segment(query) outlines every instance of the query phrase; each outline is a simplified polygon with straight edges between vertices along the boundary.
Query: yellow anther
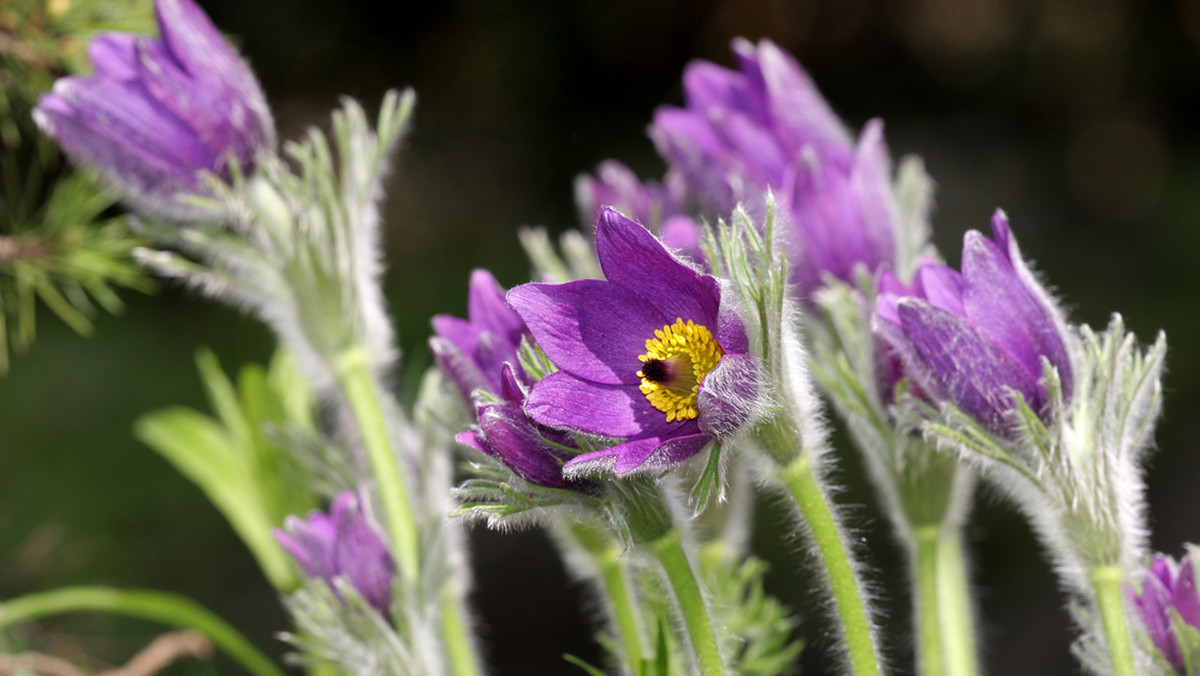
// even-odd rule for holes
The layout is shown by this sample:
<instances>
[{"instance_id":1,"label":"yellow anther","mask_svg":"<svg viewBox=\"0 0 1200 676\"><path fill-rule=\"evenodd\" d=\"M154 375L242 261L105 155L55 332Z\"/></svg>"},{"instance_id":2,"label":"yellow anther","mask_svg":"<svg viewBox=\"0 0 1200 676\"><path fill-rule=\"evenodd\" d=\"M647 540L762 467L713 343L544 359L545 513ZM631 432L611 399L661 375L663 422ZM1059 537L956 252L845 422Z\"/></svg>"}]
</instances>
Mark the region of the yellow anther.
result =
<instances>
[{"instance_id":1,"label":"yellow anther","mask_svg":"<svg viewBox=\"0 0 1200 676\"><path fill-rule=\"evenodd\" d=\"M697 403L698 389L706 375L715 368L725 353L708 328L678 317L675 323L654 331L654 338L646 339L646 353L637 357L643 365L636 375L642 380L639 389L656 409L665 413L667 422L695 419L698 415Z\"/></svg>"}]
</instances>

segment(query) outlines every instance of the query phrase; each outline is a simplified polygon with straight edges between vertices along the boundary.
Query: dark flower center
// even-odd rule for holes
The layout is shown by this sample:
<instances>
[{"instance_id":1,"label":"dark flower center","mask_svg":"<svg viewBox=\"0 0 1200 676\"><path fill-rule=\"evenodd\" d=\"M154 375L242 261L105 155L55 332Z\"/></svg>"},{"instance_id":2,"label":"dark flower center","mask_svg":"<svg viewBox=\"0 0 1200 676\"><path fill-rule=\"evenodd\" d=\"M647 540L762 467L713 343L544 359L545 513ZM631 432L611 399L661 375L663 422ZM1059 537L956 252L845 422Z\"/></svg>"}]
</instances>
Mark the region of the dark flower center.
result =
<instances>
[{"instance_id":1,"label":"dark flower center","mask_svg":"<svg viewBox=\"0 0 1200 676\"><path fill-rule=\"evenodd\" d=\"M659 359L650 359L642 365L640 375L647 380L657 383L664 383L669 379L670 375L667 363Z\"/></svg>"}]
</instances>

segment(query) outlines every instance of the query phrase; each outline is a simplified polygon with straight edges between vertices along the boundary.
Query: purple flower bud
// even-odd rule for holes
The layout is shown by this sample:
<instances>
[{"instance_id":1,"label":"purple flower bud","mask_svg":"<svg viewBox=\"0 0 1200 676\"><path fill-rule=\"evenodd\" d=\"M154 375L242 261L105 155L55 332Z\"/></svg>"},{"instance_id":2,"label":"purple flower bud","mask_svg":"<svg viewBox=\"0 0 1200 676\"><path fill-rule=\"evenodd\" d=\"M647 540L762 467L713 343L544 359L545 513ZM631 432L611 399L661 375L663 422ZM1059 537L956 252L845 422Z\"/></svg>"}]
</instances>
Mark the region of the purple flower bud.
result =
<instances>
[{"instance_id":1,"label":"purple flower bud","mask_svg":"<svg viewBox=\"0 0 1200 676\"><path fill-rule=\"evenodd\" d=\"M824 274L851 282L856 266L874 270L884 263L893 264L896 251L895 208L890 179L890 163L879 120L868 122L856 145L795 59L766 39L756 45L739 39L732 45L740 70L732 71L708 62L694 62L684 71L685 108L663 107L657 111L649 133L673 170L683 174L693 195L706 207L722 217L741 201L754 214L762 216L768 191L775 196L794 267L793 280L807 297L820 286Z\"/></svg>"},{"instance_id":2,"label":"purple flower bud","mask_svg":"<svg viewBox=\"0 0 1200 676\"><path fill-rule=\"evenodd\" d=\"M360 596L386 618L392 600L391 585L396 572L392 558L382 538L368 521L356 494L346 490L335 499L328 515L316 510L310 512L306 521L290 515L286 520L284 530L273 530L274 537L300 564L311 578L321 579L336 590L332 583L336 577L345 577Z\"/></svg>"},{"instance_id":3,"label":"purple flower bud","mask_svg":"<svg viewBox=\"0 0 1200 676\"><path fill-rule=\"evenodd\" d=\"M509 365L504 366L504 403L480 403L476 408L479 429L461 433L455 438L459 443L473 448L502 462L520 477L531 483L548 488L586 490L585 484L564 478L562 471L563 465L579 453L570 435L538 424L529 418L523 409L524 397Z\"/></svg>"},{"instance_id":4,"label":"purple flower bud","mask_svg":"<svg viewBox=\"0 0 1200 676\"><path fill-rule=\"evenodd\" d=\"M758 365L750 350L743 324L723 296L716 278L702 274L678 259L644 228L610 208L602 212L597 228L597 255L607 280L582 280L559 284L526 284L509 291L509 303L522 316L540 347L560 370L539 381L530 392L524 408L536 422L551 427L624 440L609 449L583 454L566 463L567 474L604 468L619 474L667 468L694 456L711 441L731 433L750 417L757 395Z\"/></svg>"},{"instance_id":5,"label":"purple flower bud","mask_svg":"<svg viewBox=\"0 0 1200 676\"><path fill-rule=\"evenodd\" d=\"M517 353L522 337L527 331L524 322L518 314L506 304L504 291L489 271L478 269L472 273L468 301L468 320L446 315L435 316L432 321L436 336L430 339L430 347L439 364L455 383L467 402L471 402L473 390L480 389L496 394L501 392L501 374L503 365L508 362L516 367L518 377L523 381L525 377L518 365Z\"/></svg>"},{"instance_id":6,"label":"purple flower bud","mask_svg":"<svg viewBox=\"0 0 1200 676\"><path fill-rule=\"evenodd\" d=\"M120 190L134 207L149 214L174 220L191 220L199 217L196 210L179 200L179 193L205 194L200 172L210 172L228 180L235 161L241 171L250 169L259 149L274 144L274 124L258 81L193 0L156 0L156 12L161 35L157 38L119 33L100 33L88 46L95 74L61 78L50 93L44 94L34 112L35 120L75 161L95 169Z\"/></svg>"},{"instance_id":7,"label":"purple flower bud","mask_svg":"<svg viewBox=\"0 0 1200 676\"><path fill-rule=\"evenodd\" d=\"M932 402L948 401L994 432L1005 433L1008 410L1013 408L1010 392L1020 393L1033 410L1043 414L1049 399L1043 379L1042 358L1046 358L1057 369L1066 397L1071 396L1072 374L1063 327L1049 301L1026 268L1003 213L998 211L992 221L994 241L973 230L965 235L961 274L945 265L929 262L921 264L910 287L903 284L884 271L872 325L900 366L900 371L891 373L891 379L903 372L918 395Z\"/></svg>"},{"instance_id":8,"label":"purple flower bud","mask_svg":"<svg viewBox=\"0 0 1200 676\"><path fill-rule=\"evenodd\" d=\"M1152 564L1143 573L1142 588L1140 593L1131 588L1127 591L1130 599L1139 612L1148 635L1161 654L1179 675L1185 673L1186 662L1174 631L1174 618L1175 612L1188 625L1200 631L1200 598L1197 594L1194 571L1187 555L1176 565L1172 558L1158 553Z\"/></svg>"}]
</instances>

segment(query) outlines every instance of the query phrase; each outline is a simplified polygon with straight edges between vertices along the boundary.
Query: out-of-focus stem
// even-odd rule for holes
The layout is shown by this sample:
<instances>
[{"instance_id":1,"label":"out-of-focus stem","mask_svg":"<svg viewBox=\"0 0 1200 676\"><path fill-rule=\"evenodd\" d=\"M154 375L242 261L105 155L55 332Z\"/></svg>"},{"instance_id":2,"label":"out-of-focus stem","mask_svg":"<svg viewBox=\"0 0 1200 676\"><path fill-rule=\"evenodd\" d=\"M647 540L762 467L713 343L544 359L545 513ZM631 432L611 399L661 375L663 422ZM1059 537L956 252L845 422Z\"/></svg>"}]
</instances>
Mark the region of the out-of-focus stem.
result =
<instances>
[{"instance_id":1,"label":"out-of-focus stem","mask_svg":"<svg viewBox=\"0 0 1200 676\"><path fill-rule=\"evenodd\" d=\"M1126 619L1123 595L1124 575L1119 565L1094 566L1088 574L1094 591L1106 638L1113 676L1134 676L1135 672L1129 629Z\"/></svg>"},{"instance_id":2,"label":"out-of-focus stem","mask_svg":"<svg viewBox=\"0 0 1200 676\"><path fill-rule=\"evenodd\" d=\"M673 529L648 544L665 573L679 607L694 652L698 673L702 676L723 676L726 672L706 602L686 551L683 546L680 533Z\"/></svg>"}]
</instances>

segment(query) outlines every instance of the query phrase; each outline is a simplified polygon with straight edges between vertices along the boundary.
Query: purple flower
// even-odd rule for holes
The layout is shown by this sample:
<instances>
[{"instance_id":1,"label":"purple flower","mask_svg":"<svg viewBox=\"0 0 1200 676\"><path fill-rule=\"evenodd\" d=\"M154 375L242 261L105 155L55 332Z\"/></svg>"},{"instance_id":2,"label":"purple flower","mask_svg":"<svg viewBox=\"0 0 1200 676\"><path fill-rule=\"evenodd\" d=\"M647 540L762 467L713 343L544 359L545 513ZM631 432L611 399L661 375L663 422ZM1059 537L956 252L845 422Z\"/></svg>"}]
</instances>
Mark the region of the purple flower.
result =
<instances>
[{"instance_id":1,"label":"purple flower","mask_svg":"<svg viewBox=\"0 0 1200 676\"><path fill-rule=\"evenodd\" d=\"M1047 296L1025 266L1004 214L997 211L992 222L994 242L975 230L965 234L961 273L943 265L926 261L919 268L910 287L901 283L889 272L883 272L873 325L917 393L931 402L948 401L996 433L1005 433L1007 412L1012 409L1011 391L1021 394L1033 410L1044 414L1049 399L1043 379L1042 358L1046 358L1057 370L1067 398L1072 389L1072 372L1062 325Z\"/></svg>"},{"instance_id":2,"label":"purple flower","mask_svg":"<svg viewBox=\"0 0 1200 676\"><path fill-rule=\"evenodd\" d=\"M563 477L563 464L580 453L570 435L538 424L529 418L523 408L525 397L510 365L505 364L502 373L502 401L481 401L476 406L478 429L462 432L455 438L459 443L475 449L500 461L523 479L535 485L559 489L586 490L586 484Z\"/></svg>"},{"instance_id":3,"label":"purple flower","mask_svg":"<svg viewBox=\"0 0 1200 676\"><path fill-rule=\"evenodd\" d=\"M559 370L536 383L524 404L528 414L541 425L625 440L610 448L581 455L566 463L567 475L608 467L618 474L665 468L692 457L711 441L732 433L748 419L757 393L758 370L756 358L749 354L745 328L715 278L700 273L678 259L644 228L610 208L602 211L597 228L597 255L607 280L580 280L557 285L529 283L509 291L509 302L525 321L538 344Z\"/></svg>"},{"instance_id":4,"label":"purple flower","mask_svg":"<svg viewBox=\"0 0 1200 676\"><path fill-rule=\"evenodd\" d=\"M473 390L480 389L496 394L500 393L502 387L501 372L505 363L513 364L517 369L517 375L523 380L523 374L518 365L517 352L523 335L527 332L524 322L519 315L506 304L504 291L489 271L478 269L472 273L468 301L468 320L441 314L433 318L433 325L436 335L430 339L430 347L440 366L455 382L466 401L471 402Z\"/></svg>"},{"instance_id":5,"label":"purple flower","mask_svg":"<svg viewBox=\"0 0 1200 676\"><path fill-rule=\"evenodd\" d=\"M628 167L616 160L606 160L597 167L595 175L581 175L576 182L576 199L588 223L597 222L604 207L611 207L657 234L666 246L681 253L694 262L703 261L700 227L692 217L684 213L686 186L681 175L676 172L668 172L661 184L640 181Z\"/></svg>"},{"instance_id":6,"label":"purple flower","mask_svg":"<svg viewBox=\"0 0 1200 676\"><path fill-rule=\"evenodd\" d=\"M356 494L352 491L345 491L335 499L328 515L316 510L310 511L307 522L292 515L286 519L284 530L273 531L277 541L294 556L310 577L320 579L335 589L332 583L335 578L344 576L363 599L386 617L392 600L391 585L396 573L392 558L382 538L369 523Z\"/></svg>"},{"instance_id":7,"label":"purple flower","mask_svg":"<svg viewBox=\"0 0 1200 676\"><path fill-rule=\"evenodd\" d=\"M684 74L685 108L665 107L658 109L649 133L673 169L682 173L696 198L716 214L725 215L740 201L754 214L761 216L769 190L779 204L779 216L787 227L784 237L794 263L793 279L806 297L821 286L824 274L851 282L856 266L872 270L895 261L894 204L890 179L890 163L879 120L868 122L856 144L796 60L768 40L755 45L739 38L732 46L740 71L734 71L704 61L690 64Z\"/></svg>"},{"instance_id":8,"label":"purple flower","mask_svg":"<svg viewBox=\"0 0 1200 676\"><path fill-rule=\"evenodd\" d=\"M153 215L184 220L196 217L196 210L177 199L180 193L206 193L199 172L208 171L228 180L235 161L239 170L249 170L259 149L274 144L273 122L262 92L254 76L193 0L156 0L160 38L117 33L100 33L88 46L95 74L59 79L52 93L44 94L34 112L35 121L76 161L98 170L109 182L117 186L134 206Z\"/></svg>"},{"instance_id":9,"label":"purple flower","mask_svg":"<svg viewBox=\"0 0 1200 676\"><path fill-rule=\"evenodd\" d=\"M1144 571L1141 593L1130 588L1127 592L1130 599L1139 612L1149 636L1161 654L1180 675L1185 673L1186 663L1173 628L1175 612L1188 625L1200 631L1200 598L1197 594L1194 571L1187 555L1177 564L1168 556L1157 554L1151 566Z\"/></svg>"}]
</instances>

